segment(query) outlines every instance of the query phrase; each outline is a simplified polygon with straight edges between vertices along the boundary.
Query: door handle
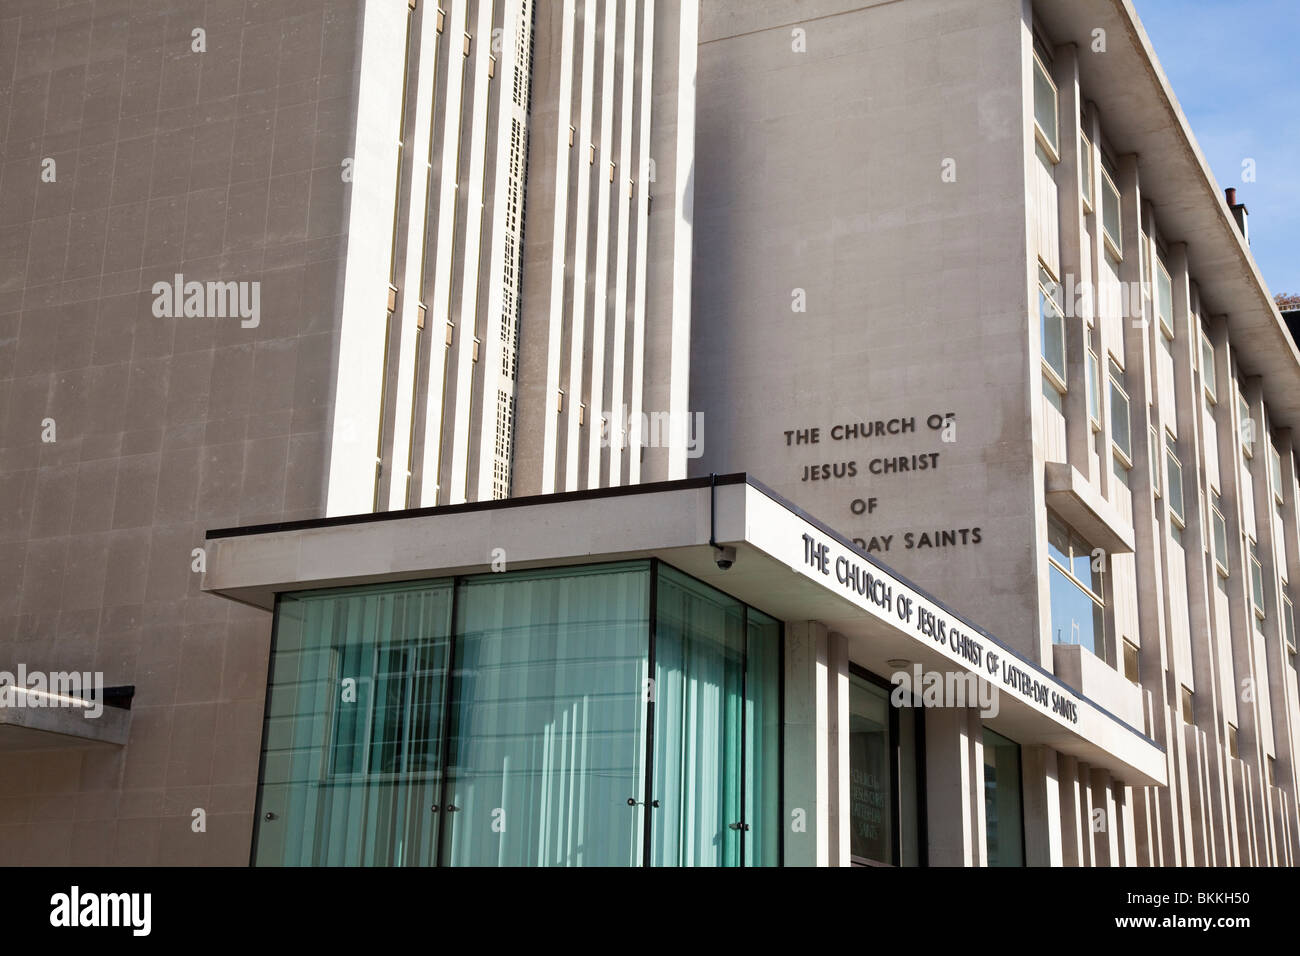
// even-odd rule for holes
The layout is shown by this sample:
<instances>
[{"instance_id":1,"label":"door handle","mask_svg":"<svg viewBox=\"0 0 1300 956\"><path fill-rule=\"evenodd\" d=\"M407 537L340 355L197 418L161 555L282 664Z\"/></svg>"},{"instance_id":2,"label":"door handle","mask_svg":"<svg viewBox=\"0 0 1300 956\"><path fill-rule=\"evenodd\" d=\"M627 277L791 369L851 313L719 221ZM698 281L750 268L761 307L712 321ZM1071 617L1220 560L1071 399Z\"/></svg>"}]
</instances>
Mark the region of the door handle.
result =
<instances>
[{"instance_id":1,"label":"door handle","mask_svg":"<svg viewBox=\"0 0 1300 956\"><path fill-rule=\"evenodd\" d=\"M631 807L639 805L646 805L642 802L637 800L633 797L629 797L627 800L627 805ZM653 808L660 808L660 801L657 799L653 799L649 805Z\"/></svg>"},{"instance_id":2,"label":"door handle","mask_svg":"<svg viewBox=\"0 0 1300 956\"><path fill-rule=\"evenodd\" d=\"M739 831L748 832L750 829L750 825L742 822L734 822L729 824L728 823L728 828L734 831Z\"/></svg>"}]
</instances>

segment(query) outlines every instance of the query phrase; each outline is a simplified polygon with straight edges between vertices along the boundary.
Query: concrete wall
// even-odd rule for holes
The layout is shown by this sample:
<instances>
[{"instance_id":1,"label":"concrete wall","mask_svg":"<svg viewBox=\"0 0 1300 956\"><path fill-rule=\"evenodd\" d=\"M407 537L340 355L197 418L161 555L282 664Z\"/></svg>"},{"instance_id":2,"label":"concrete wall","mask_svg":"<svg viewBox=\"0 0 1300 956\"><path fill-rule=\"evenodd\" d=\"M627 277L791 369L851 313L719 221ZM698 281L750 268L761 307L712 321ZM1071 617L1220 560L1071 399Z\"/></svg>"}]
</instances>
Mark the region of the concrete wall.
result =
<instances>
[{"instance_id":1,"label":"concrete wall","mask_svg":"<svg viewBox=\"0 0 1300 956\"><path fill-rule=\"evenodd\" d=\"M9 753L0 780L0 862L7 864L246 864L248 857L270 634L270 616L201 593L191 557L208 528L316 516L322 511L348 191L340 165L352 152L362 7L357 0L291 0L253 5L237 0L145 4L108 0L63 4L33 0L0 6L0 514L0 670L102 670L106 684L137 687L126 749ZM238 318L156 318L152 285L178 273L187 280L260 281L260 322L245 327ZM191 829L196 807L206 811L206 833ZM195 28L205 30L206 52L193 51ZM41 179L46 157L55 161L53 182ZM42 441L45 418L54 420L53 441Z\"/></svg>"},{"instance_id":2,"label":"concrete wall","mask_svg":"<svg viewBox=\"0 0 1300 956\"><path fill-rule=\"evenodd\" d=\"M858 537L886 563L968 614L1033 659L1039 659L1035 548L1038 483L1030 408L1038 400L1036 323L1031 323L1026 274L1026 176L1022 75L1027 36L1020 0L776 3L703 0L700 33L691 405L704 413L706 442L691 472L747 470L841 532ZM832 440L833 425L911 419L915 430L856 440ZM927 471L871 475L872 460L938 454ZM805 481L805 466L849 464L857 474ZM926 418L951 413L956 427L950 442ZM793 444L786 432L819 428L819 443ZM958 543L925 547L946 529Z\"/></svg>"}]
</instances>

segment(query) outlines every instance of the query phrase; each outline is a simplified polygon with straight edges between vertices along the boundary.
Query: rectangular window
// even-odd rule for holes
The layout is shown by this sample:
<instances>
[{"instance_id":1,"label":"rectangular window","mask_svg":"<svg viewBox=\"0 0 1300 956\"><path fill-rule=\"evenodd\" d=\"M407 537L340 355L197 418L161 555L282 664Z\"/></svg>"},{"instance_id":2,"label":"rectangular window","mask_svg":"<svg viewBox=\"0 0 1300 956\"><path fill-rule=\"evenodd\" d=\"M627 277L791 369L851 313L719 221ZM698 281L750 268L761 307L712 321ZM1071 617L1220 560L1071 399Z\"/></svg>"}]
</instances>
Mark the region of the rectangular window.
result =
<instances>
[{"instance_id":1,"label":"rectangular window","mask_svg":"<svg viewBox=\"0 0 1300 956\"><path fill-rule=\"evenodd\" d=\"M1187 686L1180 686L1180 697L1182 718L1185 723L1194 723L1193 693Z\"/></svg>"},{"instance_id":2,"label":"rectangular window","mask_svg":"<svg viewBox=\"0 0 1300 956\"><path fill-rule=\"evenodd\" d=\"M1101 430L1101 402L1099 378L1099 361L1096 353L1089 349L1087 355L1087 379L1089 416L1091 428L1095 432Z\"/></svg>"},{"instance_id":3,"label":"rectangular window","mask_svg":"<svg viewBox=\"0 0 1300 956\"><path fill-rule=\"evenodd\" d=\"M1291 653L1296 653L1296 645L1294 611L1293 604L1289 598L1283 597L1283 604L1284 624L1286 645Z\"/></svg>"},{"instance_id":4,"label":"rectangular window","mask_svg":"<svg viewBox=\"0 0 1300 956\"><path fill-rule=\"evenodd\" d=\"M1226 520L1222 510L1222 502L1219 493L1211 491L1211 507L1213 527L1213 542L1215 562L1219 575L1225 578L1229 576L1227 533Z\"/></svg>"},{"instance_id":5,"label":"rectangular window","mask_svg":"<svg viewBox=\"0 0 1300 956\"><path fill-rule=\"evenodd\" d=\"M1249 405L1245 399L1239 395L1238 402L1239 431L1241 442L1241 448L1243 455L1247 458L1253 458L1254 430L1254 422Z\"/></svg>"},{"instance_id":6,"label":"rectangular window","mask_svg":"<svg viewBox=\"0 0 1300 956\"><path fill-rule=\"evenodd\" d=\"M1125 639L1123 643L1124 673L1126 679L1135 684L1139 684L1139 647Z\"/></svg>"},{"instance_id":7,"label":"rectangular window","mask_svg":"<svg viewBox=\"0 0 1300 956\"><path fill-rule=\"evenodd\" d=\"M1034 59L1034 116L1037 135L1041 143L1049 150L1053 164L1059 160L1058 109L1058 99L1056 86L1036 53Z\"/></svg>"},{"instance_id":8,"label":"rectangular window","mask_svg":"<svg viewBox=\"0 0 1300 956\"><path fill-rule=\"evenodd\" d=\"M986 842L988 867L1017 867L1025 865L1023 838L1023 826L1020 745L985 727L983 737Z\"/></svg>"},{"instance_id":9,"label":"rectangular window","mask_svg":"<svg viewBox=\"0 0 1300 956\"><path fill-rule=\"evenodd\" d=\"M1284 502L1282 467L1282 461L1279 452L1270 443L1270 477L1273 495L1276 503L1280 505Z\"/></svg>"},{"instance_id":10,"label":"rectangular window","mask_svg":"<svg viewBox=\"0 0 1300 956\"><path fill-rule=\"evenodd\" d=\"M1173 296L1171 279L1163 263L1158 258L1155 263L1155 278L1156 292L1155 296L1156 312L1162 329L1167 337L1172 339L1174 335Z\"/></svg>"},{"instance_id":11,"label":"rectangular window","mask_svg":"<svg viewBox=\"0 0 1300 956\"><path fill-rule=\"evenodd\" d=\"M854 865L918 865L920 861L919 835L919 785L921 769L917 729L919 707L891 707L890 686L869 676L854 666L849 674L850 850Z\"/></svg>"},{"instance_id":12,"label":"rectangular window","mask_svg":"<svg viewBox=\"0 0 1300 956\"><path fill-rule=\"evenodd\" d=\"M1063 393L1066 389L1066 364L1064 315L1059 303L1060 287L1045 268L1039 266L1039 299L1042 354L1044 366L1057 389Z\"/></svg>"},{"instance_id":13,"label":"rectangular window","mask_svg":"<svg viewBox=\"0 0 1300 956\"><path fill-rule=\"evenodd\" d=\"M1124 373L1113 359L1109 363L1112 439L1115 449L1123 456L1125 467L1131 467L1132 459L1129 397L1123 385Z\"/></svg>"},{"instance_id":14,"label":"rectangular window","mask_svg":"<svg viewBox=\"0 0 1300 956\"><path fill-rule=\"evenodd\" d=\"M1176 440L1173 436L1166 433L1165 439L1167 468L1168 474L1169 505L1171 516L1175 518L1180 527L1185 526L1185 517L1182 478L1182 467L1178 456Z\"/></svg>"},{"instance_id":15,"label":"rectangular window","mask_svg":"<svg viewBox=\"0 0 1300 956\"><path fill-rule=\"evenodd\" d=\"M1120 194L1109 174L1103 167L1102 173L1101 192L1102 220L1104 238L1113 255L1117 258L1122 258L1121 218Z\"/></svg>"},{"instance_id":16,"label":"rectangular window","mask_svg":"<svg viewBox=\"0 0 1300 956\"><path fill-rule=\"evenodd\" d=\"M1087 212L1092 212L1094 207L1093 164L1092 145L1087 136L1080 131L1080 157L1082 197Z\"/></svg>"},{"instance_id":17,"label":"rectangular window","mask_svg":"<svg viewBox=\"0 0 1300 956\"><path fill-rule=\"evenodd\" d=\"M1150 463L1153 489L1155 497L1158 498L1162 496L1162 477L1163 471L1160 444L1155 427L1151 427L1149 433Z\"/></svg>"},{"instance_id":18,"label":"rectangular window","mask_svg":"<svg viewBox=\"0 0 1300 956\"><path fill-rule=\"evenodd\" d=\"M1227 747L1229 756L1233 758L1240 758L1238 736L1238 728L1231 724L1227 724Z\"/></svg>"},{"instance_id":19,"label":"rectangular window","mask_svg":"<svg viewBox=\"0 0 1300 956\"><path fill-rule=\"evenodd\" d=\"M1049 583L1051 607L1052 641L1057 644L1080 645L1100 657L1105 657L1103 584L1102 573L1104 558L1079 536L1056 518L1049 515L1048 529Z\"/></svg>"},{"instance_id":20,"label":"rectangular window","mask_svg":"<svg viewBox=\"0 0 1300 956\"><path fill-rule=\"evenodd\" d=\"M1213 403L1217 402L1216 386L1215 349L1207 336L1201 334L1201 375L1206 397Z\"/></svg>"},{"instance_id":21,"label":"rectangular window","mask_svg":"<svg viewBox=\"0 0 1300 956\"><path fill-rule=\"evenodd\" d=\"M1252 598L1253 606L1256 617L1262 620L1266 617L1264 583L1262 564L1259 557L1257 542L1248 538L1252 580Z\"/></svg>"}]
</instances>

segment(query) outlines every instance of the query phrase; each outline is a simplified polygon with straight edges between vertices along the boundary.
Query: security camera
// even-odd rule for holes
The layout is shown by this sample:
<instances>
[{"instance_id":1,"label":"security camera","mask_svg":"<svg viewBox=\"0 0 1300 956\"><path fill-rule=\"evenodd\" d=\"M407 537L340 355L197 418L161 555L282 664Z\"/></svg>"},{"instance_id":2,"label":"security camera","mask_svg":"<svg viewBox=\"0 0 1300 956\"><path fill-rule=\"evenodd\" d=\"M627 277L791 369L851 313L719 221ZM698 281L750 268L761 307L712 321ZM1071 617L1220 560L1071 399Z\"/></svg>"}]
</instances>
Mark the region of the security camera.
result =
<instances>
[{"instance_id":1,"label":"security camera","mask_svg":"<svg viewBox=\"0 0 1300 956\"><path fill-rule=\"evenodd\" d=\"M715 561L719 569L724 571L729 569L733 566L736 556L736 550L732 547L715 546Z\"/></svg>"}]
</instances>

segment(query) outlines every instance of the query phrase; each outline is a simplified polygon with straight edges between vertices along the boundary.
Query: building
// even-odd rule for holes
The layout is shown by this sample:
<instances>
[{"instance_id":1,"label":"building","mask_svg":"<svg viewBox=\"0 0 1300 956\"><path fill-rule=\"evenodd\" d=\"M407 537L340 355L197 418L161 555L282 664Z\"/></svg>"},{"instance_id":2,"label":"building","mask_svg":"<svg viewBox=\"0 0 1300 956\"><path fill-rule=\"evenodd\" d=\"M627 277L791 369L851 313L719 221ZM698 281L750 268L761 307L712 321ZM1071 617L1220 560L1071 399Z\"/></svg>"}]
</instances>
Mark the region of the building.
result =
<instances>
[{"instance_id":1,"label":"building","mask_svg":"<svg viewBox=\"0 0 1300 956\"><path fill-rule=\"evenodd\" d=\"M1300 848L1291 740L1300 726L1288 568L1299 560L1291 422L1300 408L1300 359L1248 251L1245 206L1219 192L1128 0L911 0L761 4L722 0L172 3L159 13L101 0L68 9L16 3L0 19L0 76L12 76L0 188L0 366L4 400L0 561L0 670L103 675L93 696L24 689L0 713L0 742L24 770L0 784L0 860L25 863L1292 865Z\"/></svg>"}]
</instances>

